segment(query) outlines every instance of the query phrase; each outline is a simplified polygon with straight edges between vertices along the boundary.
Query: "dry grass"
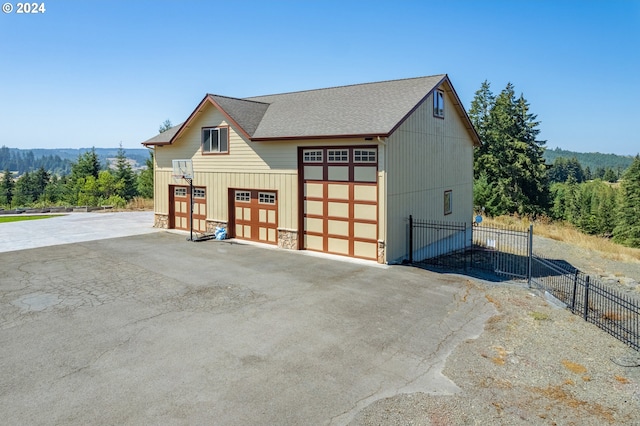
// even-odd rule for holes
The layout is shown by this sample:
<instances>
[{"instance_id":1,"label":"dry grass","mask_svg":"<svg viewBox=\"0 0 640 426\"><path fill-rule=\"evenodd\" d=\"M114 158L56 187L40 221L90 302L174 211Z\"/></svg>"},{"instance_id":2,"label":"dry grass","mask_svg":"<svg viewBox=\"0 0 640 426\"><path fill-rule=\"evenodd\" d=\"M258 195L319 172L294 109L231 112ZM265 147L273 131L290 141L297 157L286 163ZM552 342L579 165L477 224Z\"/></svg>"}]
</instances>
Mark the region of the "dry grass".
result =
<instances>
[{"instance_id":1,"label":"dry grass","mask_svg":"<svg viewBox=\"0 0 640 426\"><path fill-rule=\"evenodd\" d=\"M571 244L580 247L599 252L603 257L613 260L629 262L640 262L640 249L626 247L615 243L611 240L606 238L584 234L570 225L541 219L533 222L534 226L534 234L540 236ZM511 216L501 216L494 218L486 218L483 223L489 224L515 226L525 228L529 228L530 220L526 218L519 218Z\"/></svg>"},{"instance_id":2,"label":"dry grass","mask_svg":"<svg viewBox=\"0 0 640 426\"><path fill-rule=\"evenodd\" d=\"M154 203L153 199L149 199L138 197L134 197L127 205L125 209L128 210L154 210Z\"/></svg>"},{"instance_id":3,"label":"dry grass","mask_svg":"<svg viewBox=\"0 0 640 426\"><path fill-rule=\"evenodd\" d=\"M578 399L560 385L554 386L549 385L545 388L536 387L532 388L533 392L546 398L554 405L556 405L560 408L569 407L575 410L577 414L586 414L591 417L596 417L611 424L615 423L614 411L600 404L581 400Z\"/></svg>"},{"instance_id":4,"label":"dry grass","mask_svg":"<svg viewBox=\"0 0 640 426\"><path fill-rule=\"evenodd\" d=\"M583 365L569 361L570 360L561 360L562 364L569 370L577 374L582 374L587 372L587 369Z\"/></svg>"}]
</instances>

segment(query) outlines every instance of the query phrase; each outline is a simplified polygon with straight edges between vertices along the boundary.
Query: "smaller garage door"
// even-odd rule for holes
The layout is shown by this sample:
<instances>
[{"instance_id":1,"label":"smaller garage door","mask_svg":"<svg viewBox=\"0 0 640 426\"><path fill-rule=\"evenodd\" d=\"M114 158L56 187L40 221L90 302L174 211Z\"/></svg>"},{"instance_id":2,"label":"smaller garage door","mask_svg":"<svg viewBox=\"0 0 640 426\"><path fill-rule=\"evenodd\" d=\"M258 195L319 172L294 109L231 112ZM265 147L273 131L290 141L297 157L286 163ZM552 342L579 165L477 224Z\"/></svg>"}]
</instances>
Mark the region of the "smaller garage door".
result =
<instances>
[{"instance_id":1,"label":"smaller garage door","mask_svg":"<svg viewBox=\"0 0 640 426\"><path fill-rule=\"evenodd\" d=\"M172 228L184 230L191 230L190 221L191 217L190 210L190 195L188 186L174 186L170 188L172 201L171 205L173 225ZM199 232L206 232L206 189L201 187L194 187L193 224L193 230Z\"/></svg>"},{"instance_id":2,"label":"smaller garage door","mask_svg":"<svg viewBox=\"0 0 640 426\"><path fill-rule=\"evenodd\" d=\"M232 191L233 210L235 223L235 238L261 242L271 244L277 244L277 193L274 191L265 191L240 189Z\"/></svg>"}]
</instances>

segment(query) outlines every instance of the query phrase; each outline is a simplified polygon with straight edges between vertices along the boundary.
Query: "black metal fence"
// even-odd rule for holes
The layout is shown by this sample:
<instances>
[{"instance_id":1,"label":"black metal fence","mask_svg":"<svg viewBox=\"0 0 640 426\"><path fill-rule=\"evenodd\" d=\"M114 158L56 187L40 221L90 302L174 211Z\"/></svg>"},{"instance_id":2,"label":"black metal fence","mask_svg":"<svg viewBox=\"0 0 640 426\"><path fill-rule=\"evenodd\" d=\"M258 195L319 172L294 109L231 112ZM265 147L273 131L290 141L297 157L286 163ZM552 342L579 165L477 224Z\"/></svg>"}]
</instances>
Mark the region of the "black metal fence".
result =
<instances>
[{"instance_id":1,"label":"black metal fence","mask_svg":"<svg viewBox=\"0 0 640 426\"><path fill-rule=\"evenodd\" d=\"M563 261L547 259L537 254L533 254L532 261L531 286L543 289L562 302L575 314L582 316L585 321L591 322L636 350L640 350L640 298L625 293L590 277Z\"/></svg>"},{"instance_id":2,"label":"black metal fence","mask_svg":"<svg viewBox=\"0 0 640 426\"><path fill-rule=\"evenodd\" d=\"M531 241L530 237L532 230L523 230L507 226L495 227L479 226L473 226L469 223L457 222L444 222L421 220L409 216L409 250L408 259L409 263L420 263L458 269L480 269L511 278L517 278L526 279L529 274L530 265Z\"/></svg>"},{"instance_id":3,"label":"black metal fence","mask_svg":"<svg viewBox=\"0 0 640 426\"><path fill-rule=\"evenodd\" d=\"M563 260L547 259L533 251L533 225L528 230L505 226L473 226L469 223L418 220L410 216L408 230L409 239L408 256L409 263L421 265L431 265L460 270L482 270L510 278L527 279L529 286L544 290L565 304L575 314L596 325L631 347L640 351L640 298L632 296L591 278Z\"/></svg>"}]
</instances>

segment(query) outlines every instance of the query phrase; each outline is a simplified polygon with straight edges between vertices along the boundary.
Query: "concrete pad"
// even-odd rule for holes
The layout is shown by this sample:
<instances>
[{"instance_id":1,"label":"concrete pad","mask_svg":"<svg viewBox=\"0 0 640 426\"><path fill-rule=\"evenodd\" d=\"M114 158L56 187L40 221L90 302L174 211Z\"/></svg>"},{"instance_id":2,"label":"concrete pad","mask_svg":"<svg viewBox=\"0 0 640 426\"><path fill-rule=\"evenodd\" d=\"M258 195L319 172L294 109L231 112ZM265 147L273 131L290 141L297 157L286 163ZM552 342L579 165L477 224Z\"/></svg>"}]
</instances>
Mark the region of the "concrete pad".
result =
<instances>
[{"instance_id":1,"label":"concrete pad","mask_svg":"<svg viewBox=\"0 0 640 426\"><path fill-rule=\"evenodd\" d=\"M446 358L457 344L480 333L493 308L468 280L401 266L382 268L303 255L299 253L217 241L189 242L181 235L161 231L151 234L0 253L0 411L6 424L347 424L362 409L378 399L404 393L452 394L459 388L441 373Z\"/></svg>"},{"instance_id":2,"label":"concrete pad","mask_svg":"<svg viewBox=\"0 0 640 426\"><path fill-rule=\"evenodd\" d=\"M153 228L154 212L144 211L142 212L111 212L89 213L68 213L51 218L4 223L0 223L0 253L4 252L79 242L157 232L160 230Z\"/></svg>"}]
</instances>

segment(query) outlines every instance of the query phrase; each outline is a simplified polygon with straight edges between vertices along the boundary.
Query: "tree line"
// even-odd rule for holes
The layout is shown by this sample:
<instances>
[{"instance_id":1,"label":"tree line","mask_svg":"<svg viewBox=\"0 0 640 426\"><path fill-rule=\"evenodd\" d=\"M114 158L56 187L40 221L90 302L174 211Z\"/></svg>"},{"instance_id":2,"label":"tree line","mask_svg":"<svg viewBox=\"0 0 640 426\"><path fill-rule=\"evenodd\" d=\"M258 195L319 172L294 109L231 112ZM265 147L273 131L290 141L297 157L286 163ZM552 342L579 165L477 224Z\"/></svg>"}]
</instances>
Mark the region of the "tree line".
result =
<instances>
[{"instance_id":1,"label":"tree line","mask_svg":"<svg viewBox=\"0 0 640 426\"><path fill-rule=\"evenodd\" d=\"M510 83L496 96L491 90L489 81L484 81L476 92L469 109L469 115L483 144L475 149L474 162L474 204L486 214L492 216L512 214L533 217L545 216L552 219L569 222L585 233L611 237L618 243L633 247L640 247L640 156L635 157L626 171L614 167L583 168L577 159L556 157L551 167L545 164L544 147L546 142L538 139L540 124L523 94L516 96L514 86Z\"/></svg>"},{"instance_id":2,"label":"tree line","mask_svg":"<svg viewBox=\"0 0 640 426\"><path fill-rule=\"evenodd\" d=\"M13 150L3 145L0 149L0 170L8 170L15 171L20 175L25 172L37 170L41 168L47 171L60 175L64 175L69 173L71 169L71 161L64 159L57 155L46 155L36 158L31 150L24 153L18 150Z\"/></svg>"},{"instance_id":3,"label":"tree line","mask_svg":"<svg viewBox=\"0 0 640 426\"><path fill-rule=\"evenodd\" d=\"M112 170L101 164L95 149L80 154L75 162L70 162L70 173L61 175L53 173L43 165L33 171L26 171L16 180L10 167L5 166L0 185L0 206L7 208L29 206L84 205L89 206L112 205L121 208L134 197L153 198L153 160L151 156L146 161L147 168L137 173L133 171L121 145L116 156L115 168Z\"/></svg>"}]
</instances>

